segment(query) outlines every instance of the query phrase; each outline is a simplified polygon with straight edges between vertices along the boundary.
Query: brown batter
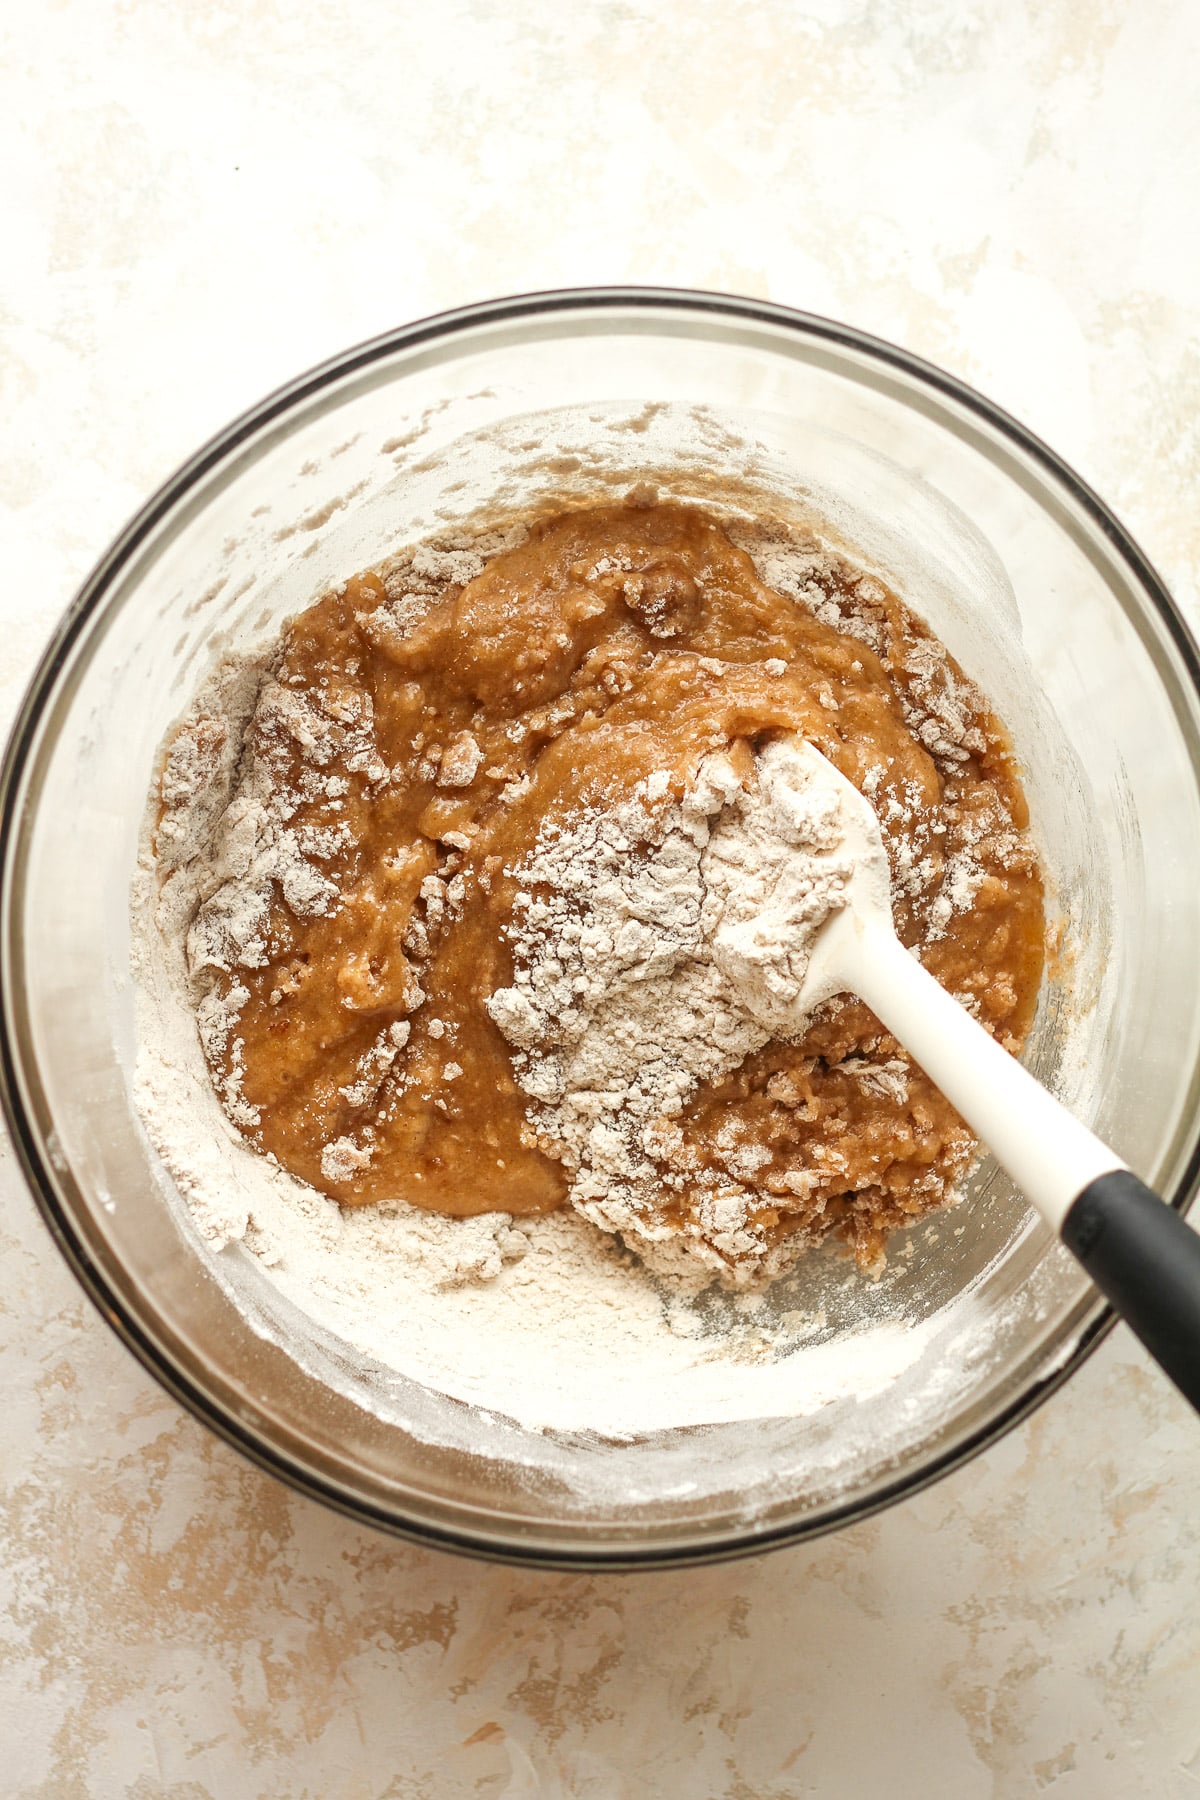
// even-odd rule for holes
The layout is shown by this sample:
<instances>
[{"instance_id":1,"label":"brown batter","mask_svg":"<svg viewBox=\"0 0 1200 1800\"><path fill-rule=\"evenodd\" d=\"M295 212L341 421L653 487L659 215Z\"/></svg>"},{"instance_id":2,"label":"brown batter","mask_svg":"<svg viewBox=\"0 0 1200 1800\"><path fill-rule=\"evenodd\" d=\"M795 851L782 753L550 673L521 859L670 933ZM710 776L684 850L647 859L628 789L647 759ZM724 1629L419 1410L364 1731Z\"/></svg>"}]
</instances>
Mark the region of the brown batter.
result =
<instances>
[{"instance_id":1,"label":"brown batter","mask_svg":"<svg viewBox=\"0 0 1200 1800\"><path fill-rule=\"evenodd\" d=\"M709 751L793 731L806 736L873 800L890 850L899 934L1011 1051L1019 1050L1033 1016L1044 951L1043 893L1022 793L1000 725L918 620L880 583L825 555L801 601L773 591L715 521L691 507L636 504L554 515L414 622L393 581L369 572L292 621L250 724L246 753L282 796L303 860L273 887L254 957L208 968L215 1001L237 1016L233 1033L208 1040L215 1078L246 1138L290 1172L350 1205L398 1196L449 1214L546 1212L564 1203L566 1175L533 1138L506 1044L482 1003L513 977L506 935L521 862L545 821L627 798L642 779L662 769L679 795ZM748 1124L769 1157L754 1174L758 1224L768 1235L841 1233L869 1263L889 1230L940 1202L974 1149L956 1114L859 1002L845 998L822 1010L800 1042L775 1042L686 1104L672 1156L702 1184L722 1168L722 1127Z\"/></svg>"}]
</instances>

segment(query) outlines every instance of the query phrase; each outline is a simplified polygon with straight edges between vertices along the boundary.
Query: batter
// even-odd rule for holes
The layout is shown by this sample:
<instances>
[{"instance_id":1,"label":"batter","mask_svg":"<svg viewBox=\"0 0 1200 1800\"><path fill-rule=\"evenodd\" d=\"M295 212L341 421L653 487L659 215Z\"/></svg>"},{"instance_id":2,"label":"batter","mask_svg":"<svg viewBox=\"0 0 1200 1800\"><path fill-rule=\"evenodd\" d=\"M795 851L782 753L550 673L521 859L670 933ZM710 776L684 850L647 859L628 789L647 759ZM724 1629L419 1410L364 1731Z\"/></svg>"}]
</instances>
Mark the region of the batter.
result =
<instances>
[{"instance_id":1,"label":"batter","mask_svg":"<svg viewBox=\"0 0 1200 1800\"><path fill-rule=\"evenodd\" d=\"M1032 1023L1044 955L1043 889L1021 789L1002 727L941 646L883 584L830 555L815 556L803 593L776 592L716 519L637 490L629 503L550 516L425 610L385 571L357 576L288 624L250 715L237 791L217 829L219 880L195 917L188 946L201 1036L219 1095L248 1144L347 1206L402 1197L448 1215L545 1213L565 1204L570 1176L553 1142L537 1131L507 1043L485 1003L514 980L513 918L521 865L547 825L626 804L654 776L667 803L681 801L714 751L746 769L756 748L787 732L807 737L872 800L890 852L896 929L929 970L1015 1054ZM730 1136L757 1149L737 1178L751 1193L758 1241L809 1243L836 1232L871 1266L891 1230L946 1200L975 1150L961 1120L861 1003L844 997L820 1010L799 1041L772 1041L720 1080L697 1087L663 1136L664 1177L671 1172L672 1216L689 1218L689 1194L727 1177ZM194 730L168 752L161 783L160 843L169 853L173 796L204 746Z\"/></svg>"}]
</instances>

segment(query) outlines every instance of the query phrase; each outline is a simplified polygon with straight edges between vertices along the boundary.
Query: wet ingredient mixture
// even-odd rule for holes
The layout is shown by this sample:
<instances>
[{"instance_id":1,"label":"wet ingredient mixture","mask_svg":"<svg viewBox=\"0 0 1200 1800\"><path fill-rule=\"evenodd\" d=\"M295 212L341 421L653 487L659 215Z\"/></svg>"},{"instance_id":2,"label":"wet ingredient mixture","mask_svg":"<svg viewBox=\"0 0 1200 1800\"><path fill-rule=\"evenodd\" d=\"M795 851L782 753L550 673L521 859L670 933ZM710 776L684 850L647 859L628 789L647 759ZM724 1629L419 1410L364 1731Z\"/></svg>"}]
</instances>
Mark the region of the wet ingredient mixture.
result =
<instances>
[{"instance_id":1,"label":"wet ingredient mixture","mask_svg":"<svg viewBox=\"0 0 1200 1800\"><path fill-rule=\"evenodd\" d=\"M432 546L350 581L289 623L275 652L248 675L245 730L199 701L167 751L155 848L163 881L200 858L205 873L188 936L188 965L202 1042L220 1099L247 1143L349 1207L398 1198L449 1215L546 1213L567 1203L640 1248L671 1243L733 1281L775 1270L799 1248L836 1233L871 1267L890 1231L947 1200L975 1150L955 1113L860 1002L842 996L819 1009L799 1038L782 1039L738 1008L706 945L707 851L757 785L755 752L793 732L810 740L872 800L888 846L897 930L930 970L1015 1053L1032 1022L1044 953L1043 891L1021 789L1002 730L982 697L897 596L838 556L769 528L734 527L638 490L630 503L544 517L487 558ZM234 759L237 776L197 842L195 795L213 769Z\"/></svg>"}]
</instances>

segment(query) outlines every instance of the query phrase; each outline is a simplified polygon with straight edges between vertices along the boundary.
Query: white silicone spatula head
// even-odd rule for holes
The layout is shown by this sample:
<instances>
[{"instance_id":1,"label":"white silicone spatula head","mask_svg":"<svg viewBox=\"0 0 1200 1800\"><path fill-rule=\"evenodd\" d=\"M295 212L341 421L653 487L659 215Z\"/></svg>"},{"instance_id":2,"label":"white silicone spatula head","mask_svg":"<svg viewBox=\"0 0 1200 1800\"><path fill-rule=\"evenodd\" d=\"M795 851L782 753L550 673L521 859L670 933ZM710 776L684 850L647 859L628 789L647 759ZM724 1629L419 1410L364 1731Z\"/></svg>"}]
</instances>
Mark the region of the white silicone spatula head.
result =
<instances>
[{"instance_id":1,"label":"white silicone spatula head","mask_svg":"<svg viewBox=\"0 0 1200 1800\"><path fill-rule=\"evenodd\" d=\"M868 800L814 745L798 737L791 742L811 778L836 800L842 831L842 853L851 865L843 905L836 910L818 933L811 950L808 970L796 1004L797 1022L803 1020L822 1000L855 988L855 977L861 965L863 932L871 928L891 935L893 928L889 865L878 819Z\"/></svg>"}]
</instances>

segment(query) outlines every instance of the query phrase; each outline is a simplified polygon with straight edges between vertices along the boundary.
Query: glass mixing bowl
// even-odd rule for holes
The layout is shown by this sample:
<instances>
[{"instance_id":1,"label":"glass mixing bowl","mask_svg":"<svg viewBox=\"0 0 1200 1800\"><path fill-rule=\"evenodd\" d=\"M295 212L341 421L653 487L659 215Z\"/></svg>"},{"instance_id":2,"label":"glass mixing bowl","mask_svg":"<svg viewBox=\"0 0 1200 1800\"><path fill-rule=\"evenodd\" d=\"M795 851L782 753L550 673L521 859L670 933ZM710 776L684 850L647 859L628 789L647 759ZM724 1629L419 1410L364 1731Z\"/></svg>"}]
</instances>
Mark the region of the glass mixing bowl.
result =
<instances>
[{"instance_id":1,"label":"glass mixing bowl","mask_svg":"<svg viewBox=\"0 0 1200 1800\"><path fill-rule=\"evenodd\" d=\"M810 1258L785 1287L786 1304L822 1321L821 1352L880 1320L920 1324L920 1353L875 1393L836 1392L815 1409L607 1441L585 1431L530 1432L370 1362L295 1310L249 1254L210 1255L146 1140L130 1091L135 1039L128 893L157 745L218 653L255 643L331 583L452 519L556 497L577 501L651 475L663 491L814 523L896 584L982 686L1012 730L1066 938L1050 974L1026 1059L1175 1206L1189 1202L1198 1170L1200 867L1200 682L1194 648L1162 584L1118 522L1069 469L1011 419L936 368L848 328L765 304L683 291L595 290L512 298L419 322L338 357L247 412L173 477L107 552L62 622L20 711L3 772L3 1079L8 1120L28 1178L58 1244L108 1320L153 1373L203 1420L271 1471L355 1516L448 1548L528 1562L615 1567L693 1561L756 1551L858 1519L945 1473L1020 1419L1076 1365L1110 1322L1092 1287L989 1161L976 1173L968 1208L918 1225L881 1284L851 1281L835 1258Z\"/></svg>"}]
</instances>

